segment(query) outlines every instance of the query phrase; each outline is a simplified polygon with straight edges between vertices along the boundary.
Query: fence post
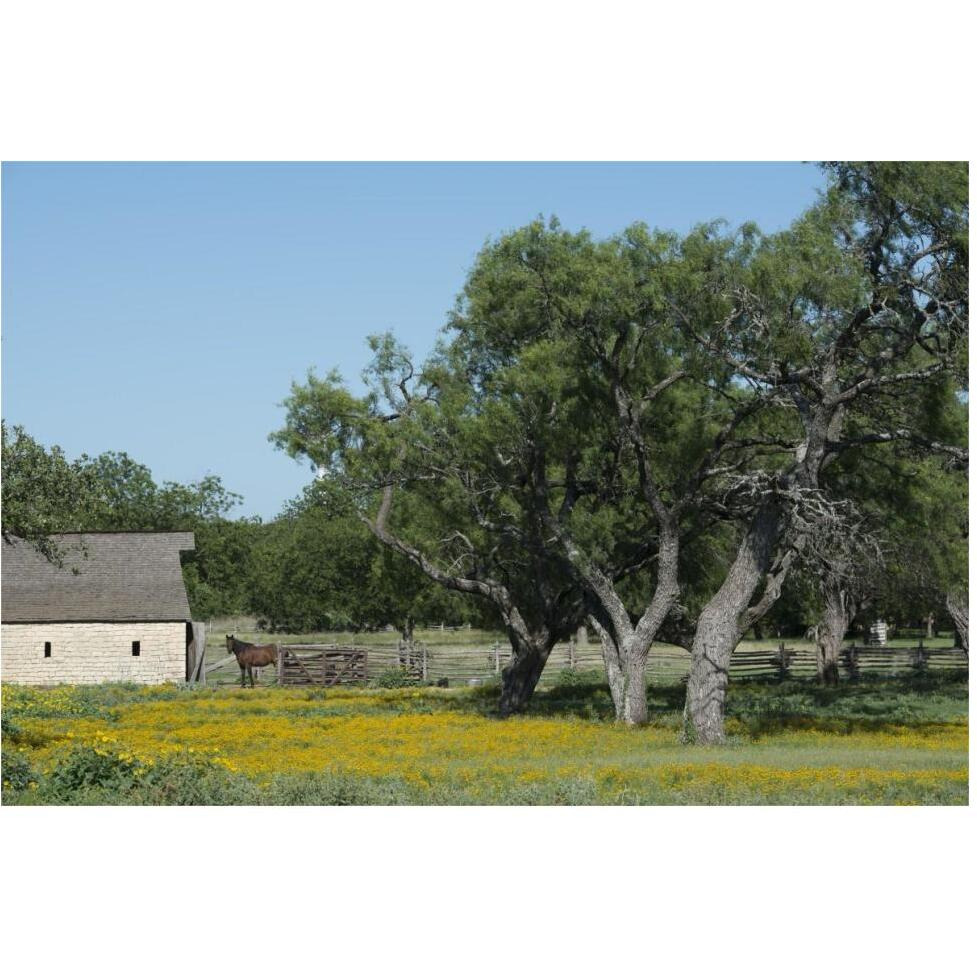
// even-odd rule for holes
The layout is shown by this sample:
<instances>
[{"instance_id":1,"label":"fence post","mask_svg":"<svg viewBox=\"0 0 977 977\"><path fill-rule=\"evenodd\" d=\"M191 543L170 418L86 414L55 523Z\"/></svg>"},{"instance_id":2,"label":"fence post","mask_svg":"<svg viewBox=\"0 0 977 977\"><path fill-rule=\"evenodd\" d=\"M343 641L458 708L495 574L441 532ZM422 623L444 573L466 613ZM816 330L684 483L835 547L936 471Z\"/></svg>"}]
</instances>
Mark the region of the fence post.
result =
<instances>
[{"instance_id":1,"label":"fence post","mask_svg":"<svg viewBox=\"0 0 977 977\"><path fill-rule=\"evenodd\" d=\"M783 681L788 677L789 661L784 642L780 642L778 647L779 657L779 681Z\"/></svg>"},{"instance_id":2,"label":"fence post","mask_svg":"<svg viewBox=\"0 0 977 977\"><path fill-rule=\"evenodd\" d=\"M277 682L279 686L284 685L284 653L281 643L276 643L277 657Z\"/></svg>"},{"instance_id":3,"label":"fence post","mask_svg":"<svg viewBox=\"0 0 977 977\"><path fill-rule=\"evenodd\" d=\"M494 658L494 668L496 676L500 674L500 651L499 642L495 641L493 646Z\"/></svg>"},{"instance_id":4,"label":"fence post","mask_svg":"<svg viewBox=\"0 0 977 977\"><path fill-rule=\"evenodd\" d=\"M575 647L573 638L571 637L568 643L568 662L570 670L575 670Z\"/></svg>"},{"instance_id":5,"label":"fence post","mask_svg":"<svg viewBox=\"0 0 977 977\"><path fill-rule=\"evenodd\" d=\"M428 650L425 642L421 646L422 681L426 682L428 678Z\"/></svg>"},{"instance_id":6,"label":"fence post","mask_svg":"<svg viewBox=\"0 0 977 977\"><path fill-rule=\"evenodd\" d=\"M846 664L849 674L849 678L853 680L858 678L858 651L857 647L854 643L849 647L846 659Z\"/></svg>"},{"instance_id":7,"label":"fence post","mask_svg":"<svg viewBox=\"0 0 977 977\"><path fill-rule=\"evenodd\" d=\"M188 682L206 684L206 668L205 664L206 646L206 628L203 622L191 622L192 642L192 647L194 658L188 676Z\"/></svg>"},{"instance_id":8,"label":"fence post","mask_svg":"<svg viewBox=\"0 0 977 977\"><path fill-rule=\"evenodd\" d=\"M918 671L923 671L926 667L927 654L924 648L924 643L922 638L920 638L919 643L914 655L913 664L914 669Z\"/></svg>"}]
</instances>

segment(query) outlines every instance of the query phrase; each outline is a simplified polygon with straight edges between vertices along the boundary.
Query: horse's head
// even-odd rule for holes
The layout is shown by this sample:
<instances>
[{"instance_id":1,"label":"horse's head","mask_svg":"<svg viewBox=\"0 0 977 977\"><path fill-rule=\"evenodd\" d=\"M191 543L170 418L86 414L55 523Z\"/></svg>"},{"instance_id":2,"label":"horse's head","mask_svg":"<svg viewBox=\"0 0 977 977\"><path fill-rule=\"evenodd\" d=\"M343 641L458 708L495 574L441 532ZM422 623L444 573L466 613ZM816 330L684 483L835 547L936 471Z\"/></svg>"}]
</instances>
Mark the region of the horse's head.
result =
<instances>
[{"instance_id":1,"label":"horse's head","mask_svg":"<svg viewBox=\"0 0 977 977\"><path fill-rule=\"evenodd\" d=\"M233 635L226 635L226 648L229 653L235 653L235 639Z\"/></svg>"}]
</instances>

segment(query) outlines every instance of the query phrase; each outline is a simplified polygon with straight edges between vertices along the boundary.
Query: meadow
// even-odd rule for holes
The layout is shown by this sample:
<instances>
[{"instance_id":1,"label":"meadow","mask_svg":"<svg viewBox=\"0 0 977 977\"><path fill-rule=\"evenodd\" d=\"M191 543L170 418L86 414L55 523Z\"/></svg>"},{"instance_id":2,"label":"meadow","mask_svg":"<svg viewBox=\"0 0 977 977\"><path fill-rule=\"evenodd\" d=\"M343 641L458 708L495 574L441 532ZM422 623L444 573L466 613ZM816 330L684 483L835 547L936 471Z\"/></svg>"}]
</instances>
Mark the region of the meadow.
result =
<instances>
[{"instance_id":1,"label":"meadow","mask_svg":"<svg viewBox=\"0 0 977 977\"><path fill-rule=\"evenodd\" d=\"M681 743L682 685L650 685L651 724L638 730L615 726L609 694L596 676L569 674L535 695L529 714L501 721L493 715L496 688L257 688L112 685L2 688L4 804L967 804L968 795L967 675L933 672L926 675L863 679L826 690L809 681L732 683L729 698L728 743L721 747L691 747Z\"/></svg>"}]
</instances>

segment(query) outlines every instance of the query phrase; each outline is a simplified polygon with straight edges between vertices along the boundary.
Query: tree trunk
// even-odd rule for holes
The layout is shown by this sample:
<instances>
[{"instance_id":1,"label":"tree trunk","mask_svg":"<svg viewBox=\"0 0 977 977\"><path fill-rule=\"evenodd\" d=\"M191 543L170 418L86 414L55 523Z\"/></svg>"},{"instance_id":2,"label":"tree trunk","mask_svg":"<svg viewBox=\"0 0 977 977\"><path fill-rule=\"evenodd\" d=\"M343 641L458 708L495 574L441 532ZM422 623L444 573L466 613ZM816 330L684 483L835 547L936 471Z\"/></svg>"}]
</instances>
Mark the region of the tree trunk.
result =
<instances>
[{"instance_id":1,"label":"tree trunk","mask_svg":"<svg viewBox=\"0 0 977 977\"><path fill-rule=\"evenodd\" d=\"M934 633L935 615L930 611L925 620L925 635L926 639L934 639Z\"/></svg>"},{"instance_id":2,"label":"tree trunk","mask_svg":"<svg viewBox=\"0 0 977 977\"><path fill-rule=\"evenodd\" d=\"M685 737L692 742L702 744L716 744L724 741L724 713L729 664L733 651L742 634L735 625L736 611L731 604L717 605L715 597L700 615L693 643L685 707Z\"/></svg>"},{"instance_id":3,"label":"tree trunk","mask_svg":"<svg viewBox=\"0 0 977 977\"><path fill-rule=\"evenodd\" d=\"M408 648L413 648L414 638L415 620L413 614L408 614L405 619L402 631L402 638Z\"/></svg>"},{"instance_id":4,"label":"tree trunk","mask_svg":"<svg viewBox=\"0 0 977 977\"><path fill-rule=\"evenodd\" d=\"M946 596L946 606L958 633L961 647L969 653L969 640L968 629L969 619L968 594L965 589L951 592Z\"/></svg>"},{"instance_id":5,"label":"tree trunk","mask_svg":"<svg viewBox=\"0 0 977 977\"><path fill-rule=\"evenodd\" d=\"M645 642L639 633L632 633L620 649L612 639L609 644L612 653L610 659L605 648L605 662L608 666L608 680L612 687L612 698L614 702L616 720L630 726L645 725L648 720L646 669L650 642Z\"/></svg>"},{"instance_id":6,"label":"tree trunk","mask_svg":"<svg viewBox=\"0 0 977 977\"><path fill-rule=\"evenodd\" d=\"M853 619L856 611L855 603L843 589L833 588L826 592L821 616L813 631L816 645L818 679L823 685L833 686L838 684L840 675L839 670L840 656L845 634Z\"/></svg>"},{"instance_id":7,"label":"tree trunk","mask_svg":"<svg viewBox=\"0 0 977 977\"><path fill-rule=\"evenodd\" d=\"M632 632L623 643L623 647L618 645L609 634L601 633L602 648L612 699L614 703L616 721L631 725L643 725L648 719L646 673L647 661L651 643L639 632Z\"/></svg>"},{"instance_id":8,"label":"tree trunk","mask_svg":"<svg viewBox=\"0 0 977 977\"><path fill-rule=\"evenodd\" d=\"M659 518L658 578L654 592L637 625L633 624L626 607L612 581L599 569L587 560L573 543L564 537L571 560L590 586L596 607L589 619L599 636L617 721L630 725L646 724L648 717L646 677L647 660L652 643L665 620L674 607L679 594L678 575L679 540L677 531L668 513L663 511Z\"/></svg>"},{"instance_id":9,"label":"tree trunk","mask_svg":"<svg viewBox=\"0 0 977 977\"><path fill-rule=\"evenodd\" d=\"M525 710L540 679L544 667L555 642L548 637L527 640L511 631L509 636L513 651L511 659L502 672L502 686L499 703L499 713L505 717Z\"/></svg>"},{"instance_id":10,"label":"tree trunk","mask_svg":"<svg viewBox=\"0 0 977 977\"><path fill-rule=\"evenodd\" d=\"M780 517L773 505L763 508L757 513L741 543L735 559L722 585L699 615L691 650L691 660L685 707L685 736L689 741L702 744L716 744L724 742L724 714L729 665L733 651L752 622L744 620L754 593L768 571L779 532Z\"/></svg>"},{"instance_id":11,"label":"tree trunk","mask_svg":"<svg viewBox=\"0 0 977 977\"><path fill-rule=\"evenodd\" d=\"M577 628L575 641L578 647L586 647L589 642L589 638L588 629L586 624L582 624Z\"/></svg>"},{"instance_id":12,"label":"tree trunk","mask_svg":"<svg viewBox=\"0 0 977 977\"><path fill-rule=\"evenodd\" d=\"M627 725L644 725L648 720L646 677L647 649L643 655L634 645L634 637L631 638L631 646L622 652L607 629L594 619L594 625L600 637L607 678L614 707L616 720Z\"/></svg>"},{"instance_id":13,"label":"tree trunk","mask_svg":"<svg viewBox=\"0 0 977 977\"><path fill-rule=\"evenodd\" d=\"M414 652L415 648L414 641L414 619L412 615L408 615L405 620L402 630L402 635L398 644L399 652L399 661L402 667L410 669L415 665Z\"/></svg>"},{"instance_id":14,"label":"tree trunk","mask_svg":"<svg viewBox=\"0 0 977 977\"><path fill-rule=\"evenodd\" d=\"M647 648L643 654L628 659L626 670L622 721L627 725L634 726L647 724L648 720L647 690L646 679Z\"/></svg>"},{"instance_id":15,"label":"tree trunk","mask_svg":"<svg viewBox=\"0 0 977 977\"><path fill-rule=\"evenodd\" d=\"M619 719L623 716L625 709L625 687L626 679L619 650L607 628L603 627L600 622L594 619L593 624L599 636L608 684L615 711L615 717Z\"/></svg>"}]
</instances>

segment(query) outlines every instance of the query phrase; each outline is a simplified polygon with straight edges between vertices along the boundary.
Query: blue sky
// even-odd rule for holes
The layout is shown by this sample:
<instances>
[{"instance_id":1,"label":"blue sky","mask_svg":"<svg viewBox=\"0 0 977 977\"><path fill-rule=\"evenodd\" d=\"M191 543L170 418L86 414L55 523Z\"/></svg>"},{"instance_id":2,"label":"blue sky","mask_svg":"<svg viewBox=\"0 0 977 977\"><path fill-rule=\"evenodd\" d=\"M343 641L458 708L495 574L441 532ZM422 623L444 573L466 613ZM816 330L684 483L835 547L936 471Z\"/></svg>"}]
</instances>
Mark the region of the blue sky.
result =
<instances>
[{"instance_id":1,"label":"blue sky","mask_svg":"<svg viewBox=\"0 0 977 977\"><path fill-rule=\"evenodd\" d=\"M722 217L735 224L752 219L768 232L784 226L814 199L822 180L815 166L789 163L621 164L13 164L2 170L2 410L7 423L21 424L43 444L59 443L70 456L121 449L151 468L157 480L191 481L213 472L245 499L237 514L271 518L311 477L308 469L273 449L266 436L283 422L282 402L293 380L334 367L355 381L367 359L365 336L390 329L419 355L430 350L476 253L487 239L542 214L605 236L635 221L682 231L701 221Z\"/></svg>"}]
</instances>

